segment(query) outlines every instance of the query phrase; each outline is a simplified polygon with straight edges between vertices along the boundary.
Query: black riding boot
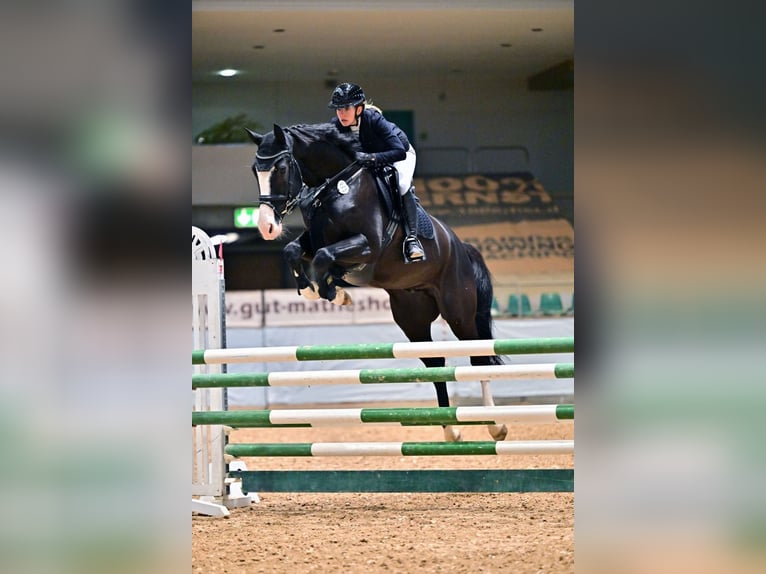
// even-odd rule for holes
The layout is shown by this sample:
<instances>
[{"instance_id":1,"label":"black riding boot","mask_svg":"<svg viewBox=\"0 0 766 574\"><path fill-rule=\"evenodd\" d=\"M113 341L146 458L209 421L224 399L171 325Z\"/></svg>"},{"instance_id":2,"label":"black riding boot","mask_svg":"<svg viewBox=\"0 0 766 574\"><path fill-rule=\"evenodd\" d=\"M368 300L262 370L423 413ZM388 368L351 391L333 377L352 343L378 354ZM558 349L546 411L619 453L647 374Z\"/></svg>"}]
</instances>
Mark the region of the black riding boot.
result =
<instances>
[{"instance_id":1,"label":"black riding boot","mask_svg":"<svg viewBox=\"0 0 766 574\"><path fill-rule=\"evenodd\" d=\"M402 210L404 217L404 224L406 235L403 246L404 259L406 263L418 262L426 260L426 254L417 236L417 206L412 187L407 193L401 196L402 206Z\"/></svg>"}]
</instances>

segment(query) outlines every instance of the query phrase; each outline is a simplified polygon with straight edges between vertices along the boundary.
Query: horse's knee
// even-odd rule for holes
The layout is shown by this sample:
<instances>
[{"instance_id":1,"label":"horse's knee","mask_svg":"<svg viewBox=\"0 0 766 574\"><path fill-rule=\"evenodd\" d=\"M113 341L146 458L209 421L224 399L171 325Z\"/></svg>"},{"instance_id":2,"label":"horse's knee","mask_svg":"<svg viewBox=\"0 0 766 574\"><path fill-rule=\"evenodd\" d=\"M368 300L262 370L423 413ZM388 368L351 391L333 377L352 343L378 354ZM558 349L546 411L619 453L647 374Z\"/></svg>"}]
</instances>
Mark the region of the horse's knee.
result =
<instances>
[{"instance_id":1,"label":"horse's knee","mask_svg":"<svg viewBox=\"0 0 766 574\"><path fill-rule=\"evenodd\" d=\"M296 241L291 243L287 244L283 250L283 254L285 258L290 264L294 265L298 261L299 261L303 252L302 248Z\"/></svg>"},{"instance_id":2,"label":"horse's knee","mask_svg":"<svg viewBox=\"0 0 766 574\"><path fill-rule=\"evenodd\" d=\"M313 265L315 269L319 270L323 273L327 272L329 268L334 262L334 258L330 251L326 248L322 248L317 251L313 259Z\"/></svg>"}]
</instances>

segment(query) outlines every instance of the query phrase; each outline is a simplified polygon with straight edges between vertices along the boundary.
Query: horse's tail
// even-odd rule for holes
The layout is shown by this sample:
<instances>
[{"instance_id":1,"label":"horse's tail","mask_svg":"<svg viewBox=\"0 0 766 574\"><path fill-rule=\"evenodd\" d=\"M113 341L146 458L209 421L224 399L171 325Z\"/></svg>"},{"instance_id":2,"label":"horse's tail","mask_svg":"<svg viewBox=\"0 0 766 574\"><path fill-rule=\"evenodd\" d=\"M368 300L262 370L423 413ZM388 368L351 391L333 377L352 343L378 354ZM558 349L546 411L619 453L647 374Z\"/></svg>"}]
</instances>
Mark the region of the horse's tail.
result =
<instances>
[{"instance_id":1,"label":"horse's tail","mask_svg":"<svg viewBox=\"0 0 766 574\"><path fill-rule=\"evenodd\" d=\"M463 242L465 248L472 265L476 284L477 294L477 307L475 320L478 334L481 339L493 339L493 321L491 313L494 294L492 285L490 272L480 252L473 245ZM489 357L490 364L496 365L503 364L503 360L497 356Z\"/></svg>"}]
</instances>

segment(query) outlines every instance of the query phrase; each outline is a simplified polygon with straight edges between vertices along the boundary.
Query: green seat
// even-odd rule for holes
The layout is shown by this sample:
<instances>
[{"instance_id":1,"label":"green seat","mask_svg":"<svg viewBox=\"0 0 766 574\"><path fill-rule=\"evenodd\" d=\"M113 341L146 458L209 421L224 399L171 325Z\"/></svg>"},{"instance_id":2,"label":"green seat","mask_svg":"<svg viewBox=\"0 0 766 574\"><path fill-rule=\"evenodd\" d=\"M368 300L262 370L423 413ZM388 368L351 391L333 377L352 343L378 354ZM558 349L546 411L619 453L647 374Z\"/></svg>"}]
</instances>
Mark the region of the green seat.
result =
<instances>
[{"instance_id":1,"label":"green seat","mask_svg":"<svg viewBox=\"0 0 766 574\"><path fill-rule=\"evenodd\" d=\"M557 293L542 293L540 300L540 310L543 315L548 316L556 316L564 314L563 304L560 295Z\"/></svg>"},{"instance_id":2,"label":"green seat","mask_svg":"<svg viewBox=\"0 0 766 574\"><path fill-rule=\"evenodd\" d=\"M574 314L574 292L572 295L571 302L569 307L566 311L566 314L569 315L573 316Z\"/></svg>"},{"instance_id":3,"label":"green seat","mask_svg":"<svg viewBox=\"0 0 766 574\"><path fill-rule=\"evenodd\" d=\"M532 311L530 301L526 294L521 294L520 298L517 294L510 294L508 301L508 312L512 317L527 316L532 315Z\"/></svg>"},{"instance_id":4,"label":"green seat","mask_svg":"<svg viewBox=\"0 0 766 574\"><path fill-rule=\"evenodd\" d=\"M500 309L499 304L496 298L494 297L493 297L491 305L491 309L490 312L492 317L496 316L500 314Z\"/></svg>"}]
</instances>

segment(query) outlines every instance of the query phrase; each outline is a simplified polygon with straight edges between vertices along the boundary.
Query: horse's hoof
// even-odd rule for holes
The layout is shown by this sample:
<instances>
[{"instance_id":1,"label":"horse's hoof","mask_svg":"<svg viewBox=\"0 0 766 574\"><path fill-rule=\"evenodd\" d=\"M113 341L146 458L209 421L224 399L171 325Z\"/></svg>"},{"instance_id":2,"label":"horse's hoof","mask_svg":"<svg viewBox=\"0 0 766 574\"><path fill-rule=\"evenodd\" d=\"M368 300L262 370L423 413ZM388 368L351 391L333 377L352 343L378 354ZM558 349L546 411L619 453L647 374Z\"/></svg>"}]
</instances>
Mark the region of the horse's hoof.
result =
<instances>
[{"instance_id":1,"label":"horse's hoof","mask_svg":"<svg viewBox=\"0 0 766 574\"><path fill-rule=\"evenodd\" d=\"M299 290L300 295L309 300L316 300L320 298L320 297L316 290L310 286Z\"/></svg>"},{"instance_id":2,"label":"horse's hoof","mask_svg":"<svg viewBox=\"0 0 766 574\"><path fill-rule=\"evenodd\" d=\"M344 289L338 288L336 291L336 296L331 302L336 305L345 306L352 305L352 300L350 296Z\"/></svg>"},{"instance_id":3,"label":"horse's hoof","mask_svg":"<svg viewBox=\"0 0 766 574\"><path fill-rule=\"evenodd\" d=\"M443 426L445 440L448 442L462 442L462 437L460 432L458 429L451 426Z\"/></svg>"},{"instance_id":4,"label":"horse's hoof","mask_svg":"<svg viewBox=\"0 0 766 574\"><path fill-rule=\"evenodd\" d=\"M496 441L501 441L505 440L506 436L507 436L508 430L506 425L494 425L488 427L492 438Z\"/></svg>"}]
</instances>

